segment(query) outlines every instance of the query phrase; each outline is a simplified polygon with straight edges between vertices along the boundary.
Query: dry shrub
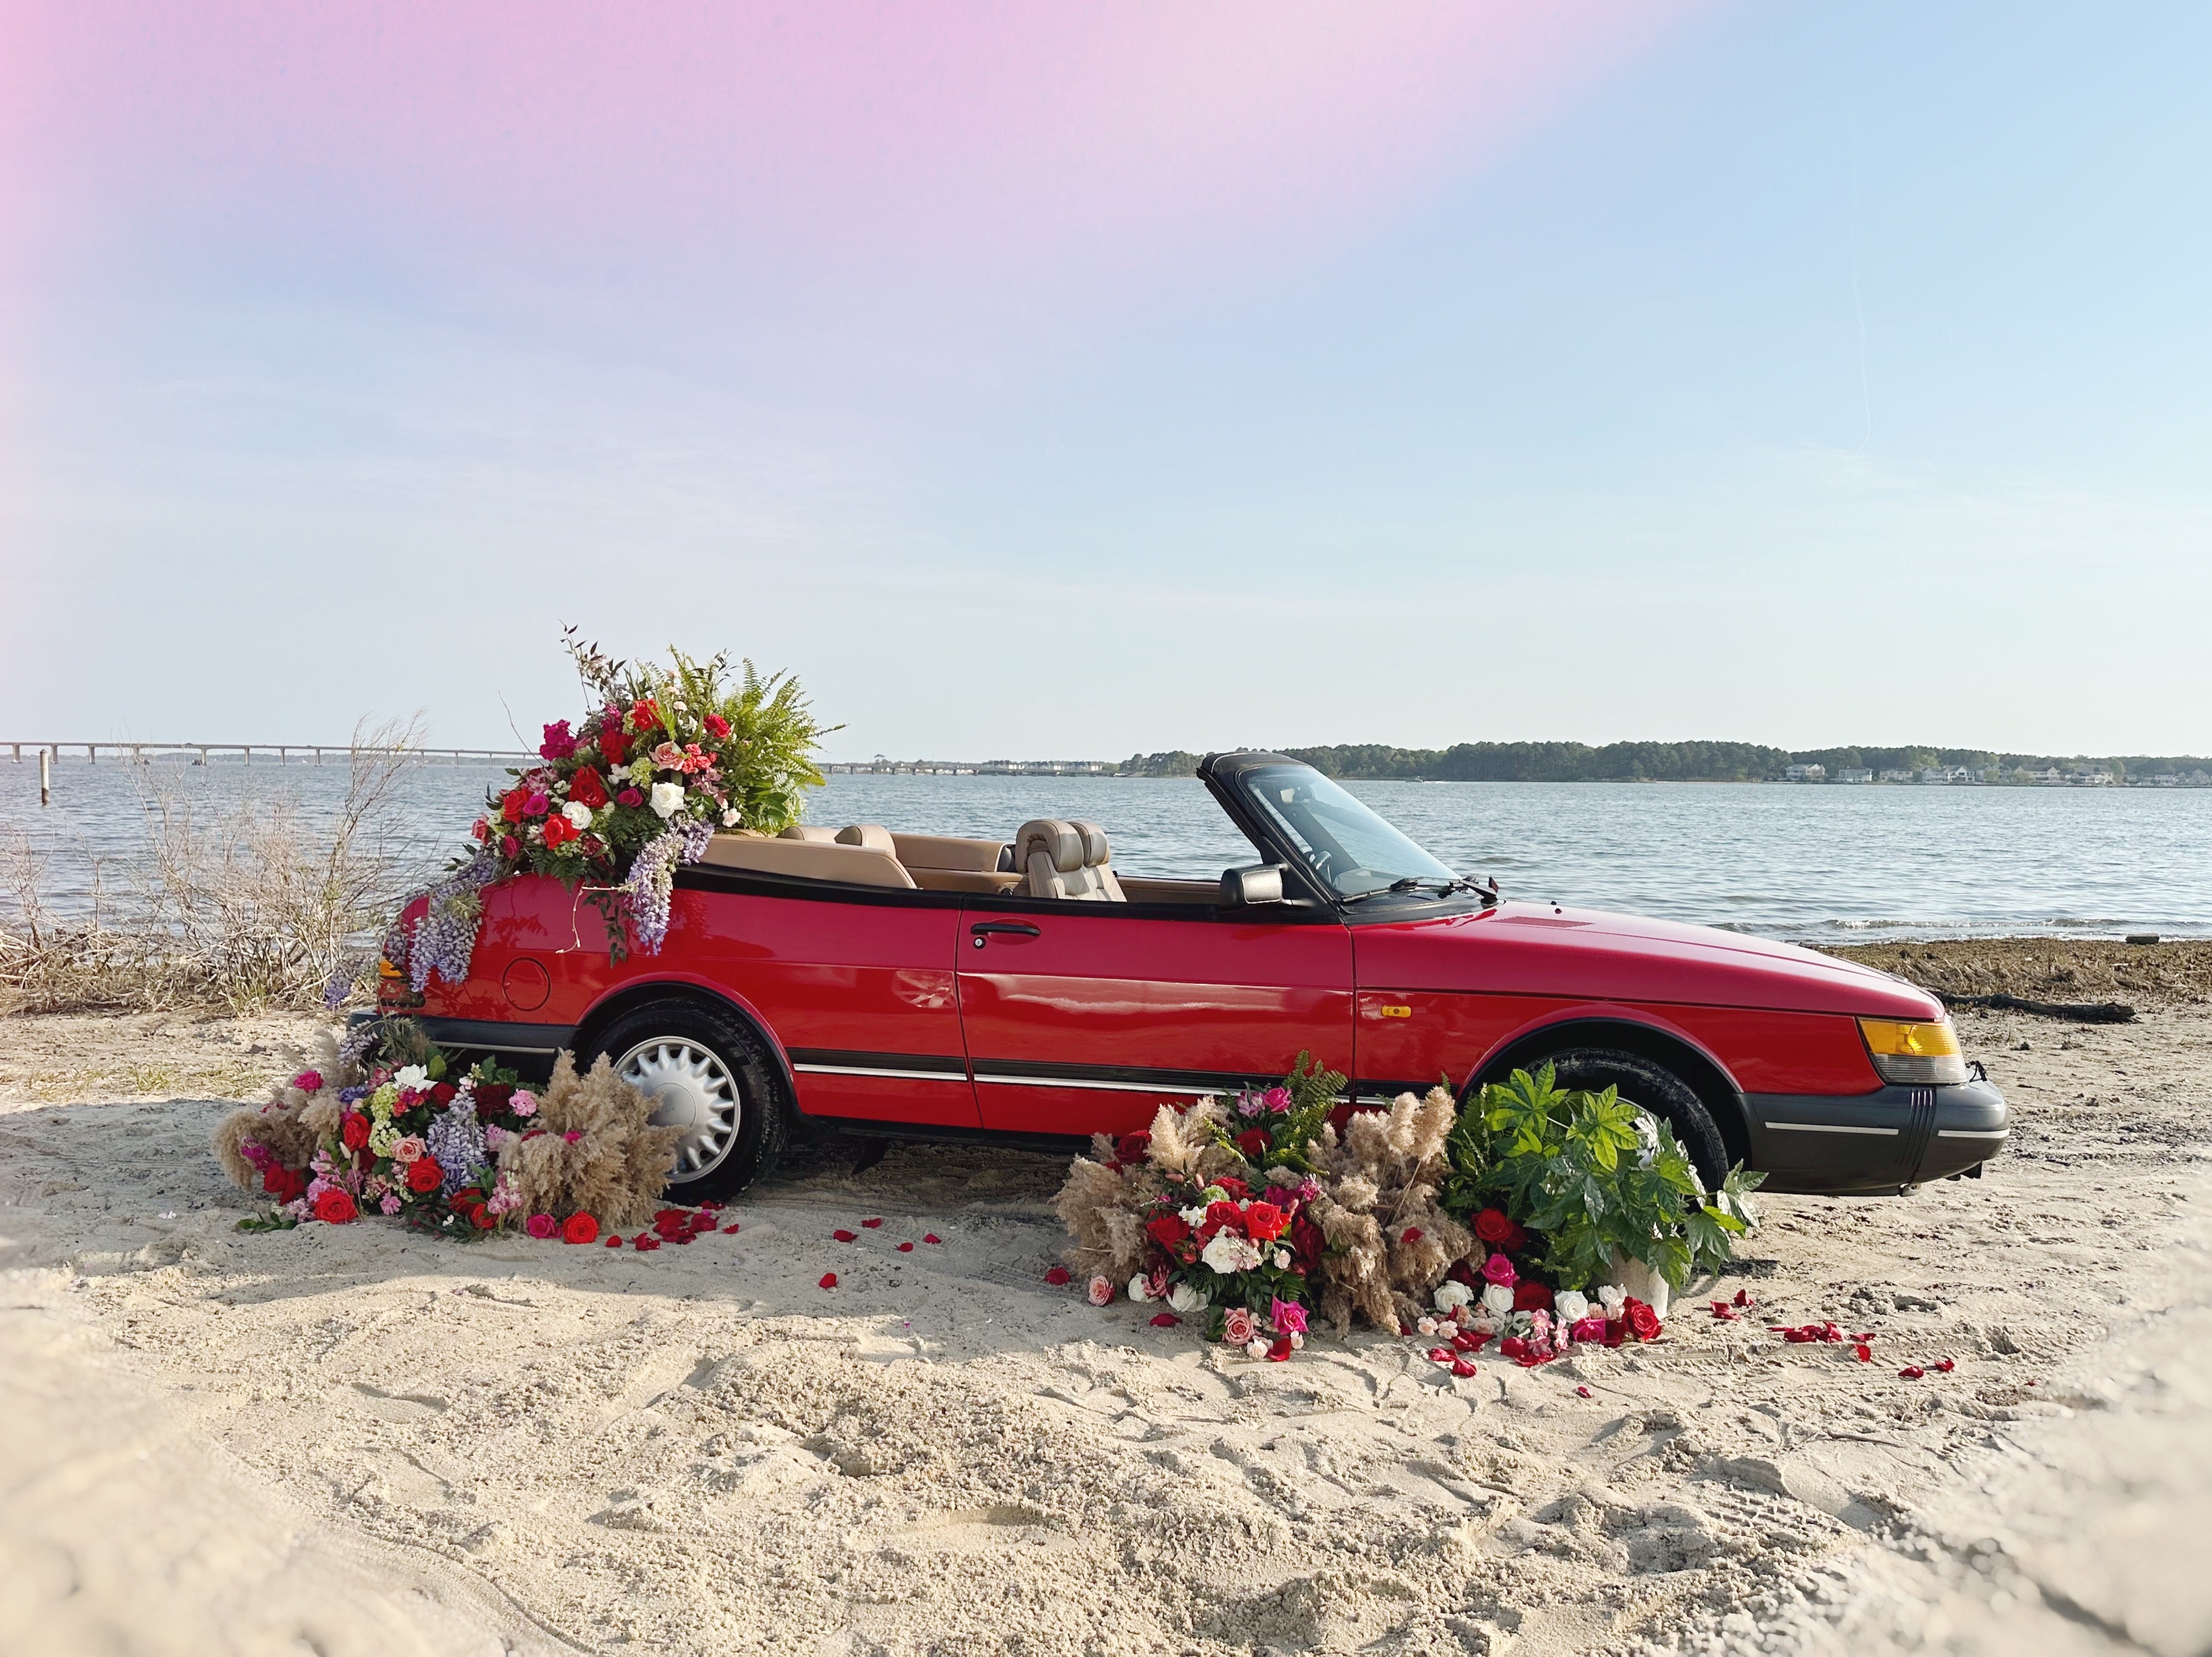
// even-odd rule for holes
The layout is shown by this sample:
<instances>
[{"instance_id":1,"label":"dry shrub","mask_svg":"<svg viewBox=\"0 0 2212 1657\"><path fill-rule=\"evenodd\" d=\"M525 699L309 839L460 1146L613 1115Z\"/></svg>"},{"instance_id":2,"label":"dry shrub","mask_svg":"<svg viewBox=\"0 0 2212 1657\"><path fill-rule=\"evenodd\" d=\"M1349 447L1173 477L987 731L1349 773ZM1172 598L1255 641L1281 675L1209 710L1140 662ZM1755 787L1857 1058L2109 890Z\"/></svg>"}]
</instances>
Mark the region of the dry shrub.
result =
<instances>
[{"instance_id":1,"label":"dry shrub","mask_svg":"<svg viewBox=\"0 0 2212 1657\"><path fill-rule=\"evenodd\" d=\"M209 1005L233 1012L320 1007L327 984L377 936L416 873L388 853L386 842L419 730L411 724L356 731L356 750L339 817L325 836L313 835L295 804L284 799L243 800L210 812L150 768L138 777L148 833L142 855L127 867L122 892L110 895L95 876L92 913L85 920L58 922L47 905L45 858L20 835L0 848L0 876L16 914L0 925L0 1011L165 1011Z\"/></svg>"},{"instance_id":2,"label":"dry shrub","mask_svg":"<svg viewBox=\"0 0 2212 1657\"><path fill-rule=\"evenodd\" d=\"M523 1198L522 1212L562 1216L589 1212L608 1229L618 1229L648 1221L659 1205L682 1127L655 1127L649 1123L654 1104L635 1086L617 1076L607 1056L602 1054L588 1075L579 1078L568 1052L559 1054L548 1086L538 1093L538 1120L546 1130L502 1147L498 1163Z\"/></svg>"}]
</instances>

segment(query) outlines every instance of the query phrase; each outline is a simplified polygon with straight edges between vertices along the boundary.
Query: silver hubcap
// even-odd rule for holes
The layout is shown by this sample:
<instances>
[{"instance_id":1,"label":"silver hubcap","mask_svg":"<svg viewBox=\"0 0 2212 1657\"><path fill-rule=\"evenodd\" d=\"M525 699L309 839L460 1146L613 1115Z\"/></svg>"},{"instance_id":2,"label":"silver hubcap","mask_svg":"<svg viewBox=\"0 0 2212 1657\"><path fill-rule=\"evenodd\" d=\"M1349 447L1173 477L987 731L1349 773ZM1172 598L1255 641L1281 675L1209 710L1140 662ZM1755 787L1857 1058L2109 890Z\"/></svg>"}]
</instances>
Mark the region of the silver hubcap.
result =
<instances>
[{"instance_id":1,"label":"silver hubcap","mask_svg":"<svg viewBox=\"0 0 2212 1657\"><path fill-rule=\"evenodd\" d=\"M677 1145L670 1177L678 1181L696 1179L720 1165L734 1144L742 1117L742 1104L735 1080L723 1062L708 1047L685 1038L658 1038L638 1044L620 1058L615 1069L655 1104L652 1124L686 1130Z\"/></svg>"}]
</instances>

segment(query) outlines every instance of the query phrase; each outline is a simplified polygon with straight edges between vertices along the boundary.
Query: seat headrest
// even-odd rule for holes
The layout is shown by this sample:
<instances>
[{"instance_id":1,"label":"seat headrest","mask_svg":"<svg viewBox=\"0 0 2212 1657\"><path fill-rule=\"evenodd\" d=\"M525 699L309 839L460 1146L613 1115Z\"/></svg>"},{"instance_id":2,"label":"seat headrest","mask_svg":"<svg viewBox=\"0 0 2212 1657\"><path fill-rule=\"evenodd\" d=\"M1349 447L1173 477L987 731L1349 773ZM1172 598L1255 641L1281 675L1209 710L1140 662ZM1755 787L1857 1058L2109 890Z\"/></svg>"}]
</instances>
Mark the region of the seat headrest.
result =
<instances>
[{"instance_id":1,"label":"seat headrest","mask_svg":"<svg viewBox=\"0 0 2212 1657\"><path fill-rule=\"evenodd\" d=\"M1016 839L1017 868L1027 867L1032 855L1041 850L1050 859L1055 870L1062 873L1071 873L1085 866L1085 847L1083 835L1070 822L1056 820L1036 820L1024 823Z\"/></svg>"},{"instance_id":2,"label":"seat headrest","mask_svg":"<svg viewBox=\"0 0 2212 1657\"><path fill-rule=\"evenodd\" d=\"M1107 865L1109 857L1109 844L1103 830L1095 824L1078 820L1068 824L1083 841L1085 865L1094 868Z\"/></svg>"},{"instance_id":3,"label":"seat headrest","mask_svg":"<svg viewBox=\"0 0 2212 1657\"><path fill-rule=\"evenodd\" d=\"M781 831L779 838L813 843L836 843L837 837L836 832L827 828L810 825L793 824Z\"/></svg>"},{"instance_id":4,"label":"seat headrest","mask_svg":"<svg viewBox=\"0 0 2212 1657\"><path fill-rule=\"evenodd\" d=\"M889 831L880 824L854 824L841 828L836 835L836 843L860 847L868 850L879 852L896 858L896 845Z\"/></svg>"}]
</instances>

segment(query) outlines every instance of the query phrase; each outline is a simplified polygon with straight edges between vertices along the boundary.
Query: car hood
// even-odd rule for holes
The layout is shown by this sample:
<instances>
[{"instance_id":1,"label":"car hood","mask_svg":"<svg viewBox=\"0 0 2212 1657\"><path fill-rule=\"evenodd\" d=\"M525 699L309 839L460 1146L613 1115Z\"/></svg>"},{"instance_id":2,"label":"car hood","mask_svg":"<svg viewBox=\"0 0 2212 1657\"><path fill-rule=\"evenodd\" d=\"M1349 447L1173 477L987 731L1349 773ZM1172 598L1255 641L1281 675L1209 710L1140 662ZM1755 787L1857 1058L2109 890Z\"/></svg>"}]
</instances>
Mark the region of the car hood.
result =
<instances>
[{"instance_id":1,"label":"car hood","mask_svg":"<svg viewBox=\"0 0 2212 1657\"><path fill-rule=\"evenodd\" d=\"M1553 905L1510 901L1477 913L1354 926L1358 980L1362 987L1568 997L1601 1000L1691 1004L1922 1020L1941 1017L1942 1005L1934 997L1887 974L1788 944L1707 927Z\"/></svg>"}]
</instances>

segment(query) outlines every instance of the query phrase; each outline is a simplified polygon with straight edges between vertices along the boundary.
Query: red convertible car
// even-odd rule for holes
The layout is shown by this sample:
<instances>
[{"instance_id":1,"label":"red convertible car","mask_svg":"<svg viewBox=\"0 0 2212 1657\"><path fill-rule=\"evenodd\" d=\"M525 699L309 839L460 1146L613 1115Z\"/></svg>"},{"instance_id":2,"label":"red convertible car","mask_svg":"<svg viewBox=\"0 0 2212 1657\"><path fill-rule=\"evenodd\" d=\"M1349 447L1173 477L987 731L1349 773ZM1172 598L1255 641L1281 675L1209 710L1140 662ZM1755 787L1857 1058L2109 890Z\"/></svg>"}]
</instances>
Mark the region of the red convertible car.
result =
<instances>
[{"instance_id":1,"label":"red convertible car","mask_svg":"<svg viewBox=\"0 0 2212 1657\"><path fill-rule=\"evenodd\" d=\"M489 888L470 977L414 996L387 970L380 1006L420 1017L441 1046L539 1065L566 1047L585 1062L599 1053L660 1103L657 1120L688 1126L672 1176L671 1195L686 1202L733 1194L762 1174L793 1134L844 1133L885 1140L991 1139L1049 1148L1146 1124L1160 1102L1282 1076L1302 1050L1350 1077L1347 1106L1376 1105L1445 1078L1463 1095L1517 1068L1552 1063L1566 1086L1607 1086L1669 1123L1710 1183L1741 1162L1780 1191L1877 1193L1978 1170L2008 1132L2003 1097L1966 1060L1941 1002L1897 979L1804 950L1696 926L1511 900L1455 874L1316 770L1277 754L1211 755L1199 776L1259 855L1215 881L1153 878L1114 868L1107 834L1088 822L1034 820L1009 839L903 835L874 824L715 837L703 859L678 871L665 947L612 962L589 896L536 876Z\"/></svg>"}]
</instances>

